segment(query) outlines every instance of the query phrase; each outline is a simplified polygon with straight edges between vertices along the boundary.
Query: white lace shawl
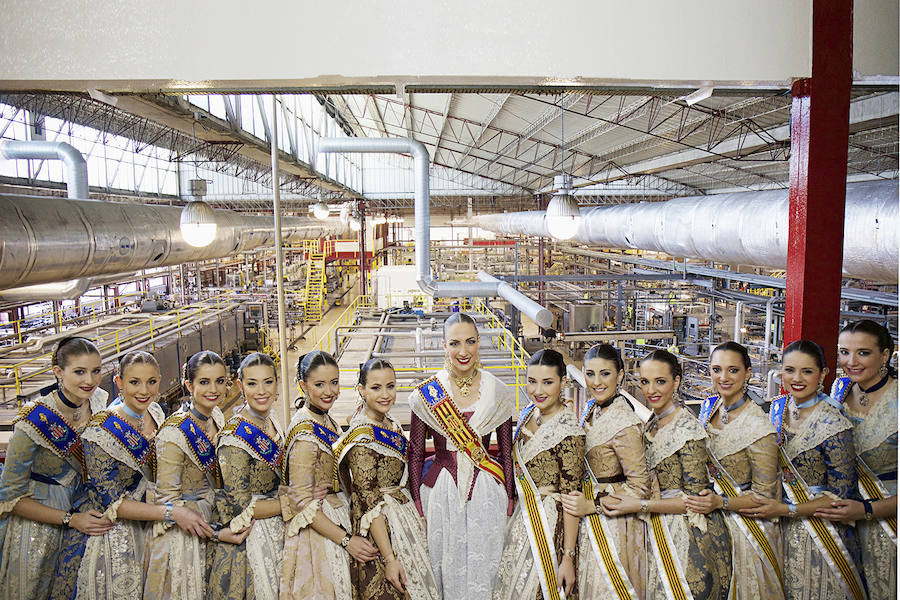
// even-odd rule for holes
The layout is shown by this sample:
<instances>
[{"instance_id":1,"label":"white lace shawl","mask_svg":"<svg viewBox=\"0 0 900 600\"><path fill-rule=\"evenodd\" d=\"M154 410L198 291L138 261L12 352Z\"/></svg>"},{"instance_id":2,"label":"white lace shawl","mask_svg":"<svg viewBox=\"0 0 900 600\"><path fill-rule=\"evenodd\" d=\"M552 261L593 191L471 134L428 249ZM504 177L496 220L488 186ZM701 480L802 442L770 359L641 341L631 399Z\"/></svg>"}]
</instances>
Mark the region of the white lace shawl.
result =
<instances>
[{"instance_id":1,"label":"white lace shawl","mask_svg":"<svg viewBox=\"0 0 900 600\"><path fill-rule=\"evenodd\" d=\"M542 452L553 448L568 436L584 436L585 432L579 425L579 419L567 405L542 423L530 437L522 436L518 442L517 453L522 462L526 463ZM523 428L523 435L527 430L524 423L519 426ZM530 418L535 418L536 410Z\"/></svg>"},{"instance_id":2,"label":"white lace shawl","mask_svg":"<svg viewBox=\"0 0 900 600\"><path fill-rule=\"evenodd\" d=\"M601 409L595 407L589 419L585 422L586 438L585 454L596 447L606 443L621 431L634 425L643 423L623 397L616 397L610 406L601 413Z\"/></svg>"},{"instance_id":3,"label":"white lace shawl","mask_svg":"<svg viewBox=\"0 0 900 600\"><path fill-rule=\"evenodd\" d=\"M171 443L176 445L189 460L196 466L202 470L202 467L194 454L194 452L184 435L179 428L172 425L168 425L159 429L155 437L157 443ZM221 430L224 426L224 415L218 407L214 407L211 416L217 430ZM188 411L180 410L173 413L172 417L176 417L185 413L192 414ZM215 443L211 439L210 442Z\"/></svg>"},{"instance_id":4,"label":"white lace shawl","mask_svg":"<svg viewBox=\"0 0 900 600\"><path fill-rule=\"evenodd\" d=\"M707 435L697 418L688 410L682 407L678 409L675 418L667 424L659 428L652 438L648 432L645 436L649 443L645 451L648 469L654 469L665 459L679 450L689 441L706 439Z\"/></svg>"},{"instance_id":5,"label":"white lace shawl","mask_svg":"<svg viewBox=\"0 0 900 600\"><path fill-rule=\"evenodd\" d=\"M826 401L820 401L801 425L802 429L785 444L784 448L788 458L792 460L803 453L814 448L829 438L843 431L853 428L853 424L834 407Z\"/></svg>"},{"instance_id":6,"label":"white lace shawl","mask_svg":"<svg viewBox=\"0 0 900 600\"><path fill-rule=\"evenodd\" d=\"M898 413L898 384L896 378L892 378L885 391L859 424L854 426L854 443L857 453L861 454L879 446L889 437L897 433Z\"/></svg>"},{"instance_id":7,"label":"white lace shawl","mask_svg":"<svg viewBox=\"0 0 900 600\"><path fill-rule=\"evenodd\" d=\"M756 403L749 401L739 413L730 418L728 423L717 429L710 424L707 429L710 435L709 449L717 459L722 459L746 448L757 441L776 432L766 415Z\"/></svg>"},{"instance_id":8,"label":"white lace shawl","mask_svg":"<svg viewBox=\"0 0 900 600\"><path fill-rule=\"evenodd\" d=\"M513 416L515 409L511 390L497 378L485 370L481 370L481 378L479 396L475 403L465 410L475 410L468 422L470 426L479 437L487 435ZM446 438L447 448L452 451L459 452L453 442L430 412L418 389L414 389L410 394L408 402L413 413L434 431ZM475 466L467 457L457 459L457 486L461 506L466 503L474 475ZM451 389L449 375L444 368L435 375L449 394Z\"/></svg>"}]
</instances>

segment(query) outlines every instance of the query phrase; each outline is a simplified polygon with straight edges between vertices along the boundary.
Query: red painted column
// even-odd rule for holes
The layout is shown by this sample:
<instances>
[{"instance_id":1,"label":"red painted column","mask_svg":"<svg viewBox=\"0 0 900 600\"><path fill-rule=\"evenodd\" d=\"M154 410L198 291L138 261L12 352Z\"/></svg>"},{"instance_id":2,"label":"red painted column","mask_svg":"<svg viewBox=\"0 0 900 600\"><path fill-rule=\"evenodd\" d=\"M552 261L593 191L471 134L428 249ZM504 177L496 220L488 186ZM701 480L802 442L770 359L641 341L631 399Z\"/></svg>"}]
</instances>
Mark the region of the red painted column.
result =
<instances>
[{"instance_id":1,"label":"red painted column","mask_svg":"<svg viewBox=\"0 0 900 600\"><path fill-rule=\"evenodd\" d=\"M812 77L795 81L792 91L789 223L784 340L786 344L799 339L809 339L823 345L832 376L836 365L836 349L839 315L848 143L850 89L852 78L852 0L814 0L812 22Z\"/></svg>"}]
</instances>

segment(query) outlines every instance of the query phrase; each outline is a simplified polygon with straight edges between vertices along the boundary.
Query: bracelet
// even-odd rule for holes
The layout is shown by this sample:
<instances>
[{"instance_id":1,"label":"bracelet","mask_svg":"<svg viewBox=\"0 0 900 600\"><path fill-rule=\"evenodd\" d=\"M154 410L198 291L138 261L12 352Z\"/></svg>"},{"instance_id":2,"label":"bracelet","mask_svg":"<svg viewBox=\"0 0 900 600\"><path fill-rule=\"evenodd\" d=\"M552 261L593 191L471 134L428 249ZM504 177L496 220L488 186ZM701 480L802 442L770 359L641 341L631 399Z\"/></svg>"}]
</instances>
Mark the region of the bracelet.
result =
<instances>
[{"instance_id":1,"label":"bracelet","mask_svg":"<svg viewBox=\"0 0 900 600\"><path fill-rule=\"evenodd\" d=\"M640 510L640 514L647 514L649 511L649 500L645 499L642 499L641 502Z\"/></svg>"},{"instance_id":2,"label":"bracelet","mask_svg":"<svg viewBox=\"0 0 900 600\"><path fill-rule=\"evenodd\" d=\"M796 517L797 515L797 506L798 505L789 503L787 504L788 510L788 516L791 517Z\"/></svg>"},{"instance_id":3,"label":"bracelet","mask_svg":"<svg viewBox=\"0 0 900 600\"><path fill-rule=\"evenodd\" d=\"M722 510L729 510L729 497L726 493L721 496L722 500Z\"/></svg>"},{"instance_id":4,"label":"bracelet","mask_svg":"<svg viewBox=\"0 0 900 600\"><path fill-rule=\"evenodd\" d=\"M347 549L352 537L350 533L345 533L345 535L341 541L340 544L341 547L346 550Z\"/></svg>"},{"instance_id":5,"label":"bracelet","mask_svg":"<svg viewBox=\"0 0 900 600\"><path fill-rule=\"evenodd\" d=\"M66 527L71 527L70 523L74 515L74 513L71 509L64 514L61 524L62 525Z\"/></svg>"},{"instance_id":6,"label":"bracelet","mask_svg":"<svg viewBox=\"0 0 900 600\"><path fill-rule=\"evenodd\" d=\"M163 520L165 526L172 526L175 522L173 518L173 513L174 507L171 501L164 504L165 508Z\"/></svg>"},{"instance_id":7,"label":"bracelet","mask_svg":"<svg viewBox=\"0 0 900 600\"><path fill-rule=\"evenodd\" d=\"M603 514L603 509L601 501L595 500L594 503L595 510L597 515Z\"/></svg>"},{"instance_id":8,"label":"bracelet","mask_svg":"<svg viewBox=\"0 0 900 600\"><path fill-rule=\"evenodd\" d=\"M861 500L865 511L865 520L870 521L874 518L873 512L872 505L871 501L865 500Z\"/></svg>"},{"instance_id":9,"label":"bracelet","mask_svg":"<svg viewBox=\"0 0 900 600\"><path fill-rule=\"evenodd\" d=\"M576 550L574 549L564 549L564 555L569 557L573 559L576 558Z\"/></svg>"}]
</instances>

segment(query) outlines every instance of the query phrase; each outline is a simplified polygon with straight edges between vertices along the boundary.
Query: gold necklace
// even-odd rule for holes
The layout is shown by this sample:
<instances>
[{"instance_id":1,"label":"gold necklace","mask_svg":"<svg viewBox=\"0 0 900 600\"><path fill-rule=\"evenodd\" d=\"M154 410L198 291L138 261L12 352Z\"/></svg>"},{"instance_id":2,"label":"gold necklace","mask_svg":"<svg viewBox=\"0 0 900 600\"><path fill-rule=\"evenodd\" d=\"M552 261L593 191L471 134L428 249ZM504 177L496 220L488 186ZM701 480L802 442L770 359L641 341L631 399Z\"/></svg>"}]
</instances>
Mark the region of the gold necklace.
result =
<instances>
[{"instance_id":1,"label":"gold necklace","mask_svg":"<svg viewBox=\"0 0 900 600\"><path fill-rule=\"evenodd\" d=\"M465 397L469 397L469 389L473 382L476 374L474 373L467 377L456 377L454 374L454 381L461 393Z\"/></svg>"}]
</instances>

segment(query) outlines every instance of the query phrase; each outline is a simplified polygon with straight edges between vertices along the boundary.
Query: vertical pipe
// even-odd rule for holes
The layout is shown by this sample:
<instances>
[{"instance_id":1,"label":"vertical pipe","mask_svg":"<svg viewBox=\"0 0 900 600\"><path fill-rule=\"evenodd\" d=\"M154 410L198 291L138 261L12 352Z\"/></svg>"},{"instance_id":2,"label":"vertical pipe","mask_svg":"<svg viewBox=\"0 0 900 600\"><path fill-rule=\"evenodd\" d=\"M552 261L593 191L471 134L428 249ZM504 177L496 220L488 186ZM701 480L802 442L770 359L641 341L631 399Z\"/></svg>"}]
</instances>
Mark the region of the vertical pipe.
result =
<instances>
[{"instance_id":1,"label":"vertical pipe","mask_svg":"<svg viewBox=\"0 0 900 600\"><path fill-rule=\"evenodd\" d=\"M287 347L283 265L284 258L280 198L279 167L277 136L277 97L273 93L272 100L271 144L272 177L276 263L276 282L279 331L279 340L281 392L283 413L283 426L287 428L289 421L287 408L290 402L289 372L287 362Z\"/></svg>"},{"instance_id":2,"label":"vertical pipe","mask_svg":"<svg viewBox=\"0 0 900 600\"><path fill-rule=\"evenodd\" d=\"M474 254L474 244L472 228L471 224L473 216L473 199L469 196L467 203L468 238L470 247L468 255L469 261L469 271L473 271L474 267L473 263L474 259L473 252Z\"/></svg>"},{"instance_id":3,"label":"vertical pipe","mask_svg":"<svg viewBox=\"0 0 900 600\"><path fill-rule=\"evenodd\" d=\"M773 305L776 296L772 296L766 303L766 308L764 340L764 360L768 362L769 353L771 345L771 337L773 326L772 327Z\"/></svg>"},{"instance_id":4,"label":"vertical pipe","mask_svg":"<svg viewBox=\"0 0 900 600\"><path fill-rule=\"evenodd\" d=\"M734 319L734 333L733 337L734 341L738 343L742 343L742 334L741 330L743 313L743 302L739 301L736 302Z\"/></svg>"},{"instance_id":5,"label":"vertical pipe","mask_svg":"<svg viewBox=\"0 0 900 600\"><path fill-rule=\"evenodd\" d=\"M715 335L716 313L716 301L714 296L710 295L709 302L709 324L708 339L709 351L711 352L715 345Z\"/></svg>"}]
</instances>

